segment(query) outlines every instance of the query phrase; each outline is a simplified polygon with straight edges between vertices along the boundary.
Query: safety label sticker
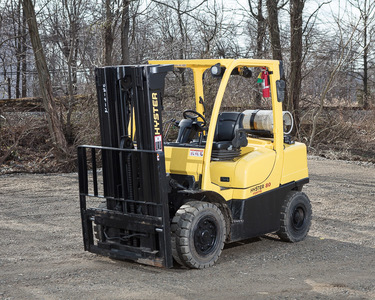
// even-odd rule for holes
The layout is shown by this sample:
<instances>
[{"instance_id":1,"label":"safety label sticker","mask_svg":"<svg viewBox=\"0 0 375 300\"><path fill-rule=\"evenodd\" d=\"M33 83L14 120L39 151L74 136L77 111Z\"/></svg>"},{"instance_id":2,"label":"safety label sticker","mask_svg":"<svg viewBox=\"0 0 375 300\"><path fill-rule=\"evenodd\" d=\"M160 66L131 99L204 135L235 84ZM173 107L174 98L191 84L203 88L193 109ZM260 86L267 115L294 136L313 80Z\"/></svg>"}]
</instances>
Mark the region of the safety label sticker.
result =
<instances>
[{"instance_id":1,"label":"safety label sticker","mask_svg":"<svg viewBox=\"0 0 375 300\"><path fill-rule=\"evenodd\" d=\"M204 150L202 149L190 149L189 154L189 156L198 157L203 157Z\"/></svg>"},{"instance_id":2,"label":"safety label sticker","mask_svg":"<svg viewBox=\"0 0 375 300\"><path fill-rule=\"evenodd\" d=\"M162 151L162 136L160 135L156 135L154 138L155 147L155 151Z\"/></svg>"}]
</instances>

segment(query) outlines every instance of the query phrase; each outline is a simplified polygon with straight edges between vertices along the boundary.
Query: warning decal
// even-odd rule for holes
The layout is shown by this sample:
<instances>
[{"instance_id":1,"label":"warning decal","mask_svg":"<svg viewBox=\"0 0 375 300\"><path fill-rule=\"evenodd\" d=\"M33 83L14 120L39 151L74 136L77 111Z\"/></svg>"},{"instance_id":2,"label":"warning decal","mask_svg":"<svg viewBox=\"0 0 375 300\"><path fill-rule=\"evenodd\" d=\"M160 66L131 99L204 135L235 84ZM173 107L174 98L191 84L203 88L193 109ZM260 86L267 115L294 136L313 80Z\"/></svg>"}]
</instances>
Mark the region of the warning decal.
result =
<instances>
[{"instance_id":1,"label":"warning decal","mask_svg":"<svg viewBox=\"0 0 375 300\"><path fill-rule=\"evenodd\" d=\"M162 137L161 135L157 135L154 137L155 151L162 151Z\"/></svg>"},{"instance_id":2,"label":"warning decal","mask_svg":"<svg viewBox=\"0 0 375 300\"><path fill-rule=\"evenodd\" d=\"M189 154L189 156L198 157L203 157L204 150L202 149L190 149Z\"/></svg>"}]
</instances>

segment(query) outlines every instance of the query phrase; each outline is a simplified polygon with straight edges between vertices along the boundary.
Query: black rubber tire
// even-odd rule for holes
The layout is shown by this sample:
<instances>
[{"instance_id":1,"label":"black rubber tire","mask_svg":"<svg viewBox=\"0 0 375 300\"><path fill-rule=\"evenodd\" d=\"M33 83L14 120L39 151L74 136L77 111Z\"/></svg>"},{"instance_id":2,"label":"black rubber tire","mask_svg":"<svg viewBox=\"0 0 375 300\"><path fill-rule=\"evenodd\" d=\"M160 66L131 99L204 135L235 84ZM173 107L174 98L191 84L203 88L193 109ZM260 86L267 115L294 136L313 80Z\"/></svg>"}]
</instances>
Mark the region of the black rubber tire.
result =
<instances>
[{"instance_id":1,"label":"black rubber tire","mask_svg":"<svg viewBox=\"0 0 375 300\"><path fill-rule=\"evenodd\" d=\"M280 228L277 234L283 241L290 242L298 242L303 240L307 235L311 225L312 210L309 198L302 192L296 191L292 191L287 194L281 210L280 223Z\"/></svg>"},{"instance_id":2,"label":"black rubber tire","mask_svg":"<svg viewBox=\"0 0 375 300\"><path fill-rule=\"evenodd\" d=\"M100 225L94 224L93 228L94 234L95 237L97 241L102 241L102 234L103 236L102 230L102 226ZM99 209L106 209L107 207L106 201L102 201L98 206Z\"/></svg>"},{"instance_id":3,"label":"black rubber tire","mask_svg":"<svg viewBox=\"0 0 375 300\"><path fill-rule=\"evenodd\" d=\"M226 237L226 225L224 217L219 208L214 204L206 202L194 201L190 201L179 208L172 221L171 228L172 254L176 262L186 267L200 269L212 266L218 259L222 251Z\"/></svg>"}]
</instances>

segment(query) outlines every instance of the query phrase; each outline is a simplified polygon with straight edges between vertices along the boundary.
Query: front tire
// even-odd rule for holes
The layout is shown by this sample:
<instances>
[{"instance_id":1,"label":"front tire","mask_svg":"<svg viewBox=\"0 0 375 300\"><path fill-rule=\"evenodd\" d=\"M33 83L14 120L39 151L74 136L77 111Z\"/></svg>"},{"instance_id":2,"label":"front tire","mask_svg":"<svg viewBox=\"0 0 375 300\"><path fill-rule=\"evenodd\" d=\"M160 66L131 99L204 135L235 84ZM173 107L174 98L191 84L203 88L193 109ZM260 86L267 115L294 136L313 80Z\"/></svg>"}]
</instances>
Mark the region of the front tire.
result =
<instances>
[{"instance_id":1,"label":"front tire","mask_svg":"<svg viewBox=\"0 0 375 300\"><path fill-rule=\"evenodd\" d=\"M210 267L218 260L223 248L226 235L226 225L224 217L219 208L214 204L206 202L191 201L180 207L173 219L171 224L172 238L172 254L176 262L187 267L200 269Z\"/></svg>"},{"instance_id":2,"label":"front tire","mask_svg":"<svg viewBox=\"0 0 375 300\"><path fill-rule=\"evenodd\" d=\"M306 237L311 225L312 210L309 198L303 192L295 191L291 191L287 195L281 210L280 221L280 228L277 234L283 241L292 242L297 242L301 241Z\"/></svg>"}]
</instances>

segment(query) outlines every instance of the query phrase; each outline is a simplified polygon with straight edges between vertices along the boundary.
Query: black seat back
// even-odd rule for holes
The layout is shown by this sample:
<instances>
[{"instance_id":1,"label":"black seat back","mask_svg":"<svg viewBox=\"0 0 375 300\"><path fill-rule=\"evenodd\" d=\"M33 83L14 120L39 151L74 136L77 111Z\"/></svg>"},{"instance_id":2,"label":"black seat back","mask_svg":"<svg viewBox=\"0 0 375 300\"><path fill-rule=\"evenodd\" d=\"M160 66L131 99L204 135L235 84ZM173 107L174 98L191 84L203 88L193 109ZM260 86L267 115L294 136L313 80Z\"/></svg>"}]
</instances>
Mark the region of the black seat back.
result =
<instances>
[{"instance_id":1,"label":"black seat back","mask_svg":"<svg viewBox=\"0 0 375 300\"><path fill-rule=\"evenodd\" d=\"M219 114L215 133L213 146L213 150L225 150L238 149L247 145L247 139L246 134L243 129L243 123L242 123L244 115L239 112L223 112Z\"/></svg>"},{"instance_id":2,"label":"black seat back","mask_svg":"<svg viewBox=\"0 0 375 300\"><path fill-rule=\"evenodd\" d=\"M242 128L242 122L240 122L243 117L241 112L223 112L219 114L217 123L216 128L214 139L215 142L227 141L231 141L234 139L235 135L235 129L240 128Z\"/></svg>"}]
</instances>

